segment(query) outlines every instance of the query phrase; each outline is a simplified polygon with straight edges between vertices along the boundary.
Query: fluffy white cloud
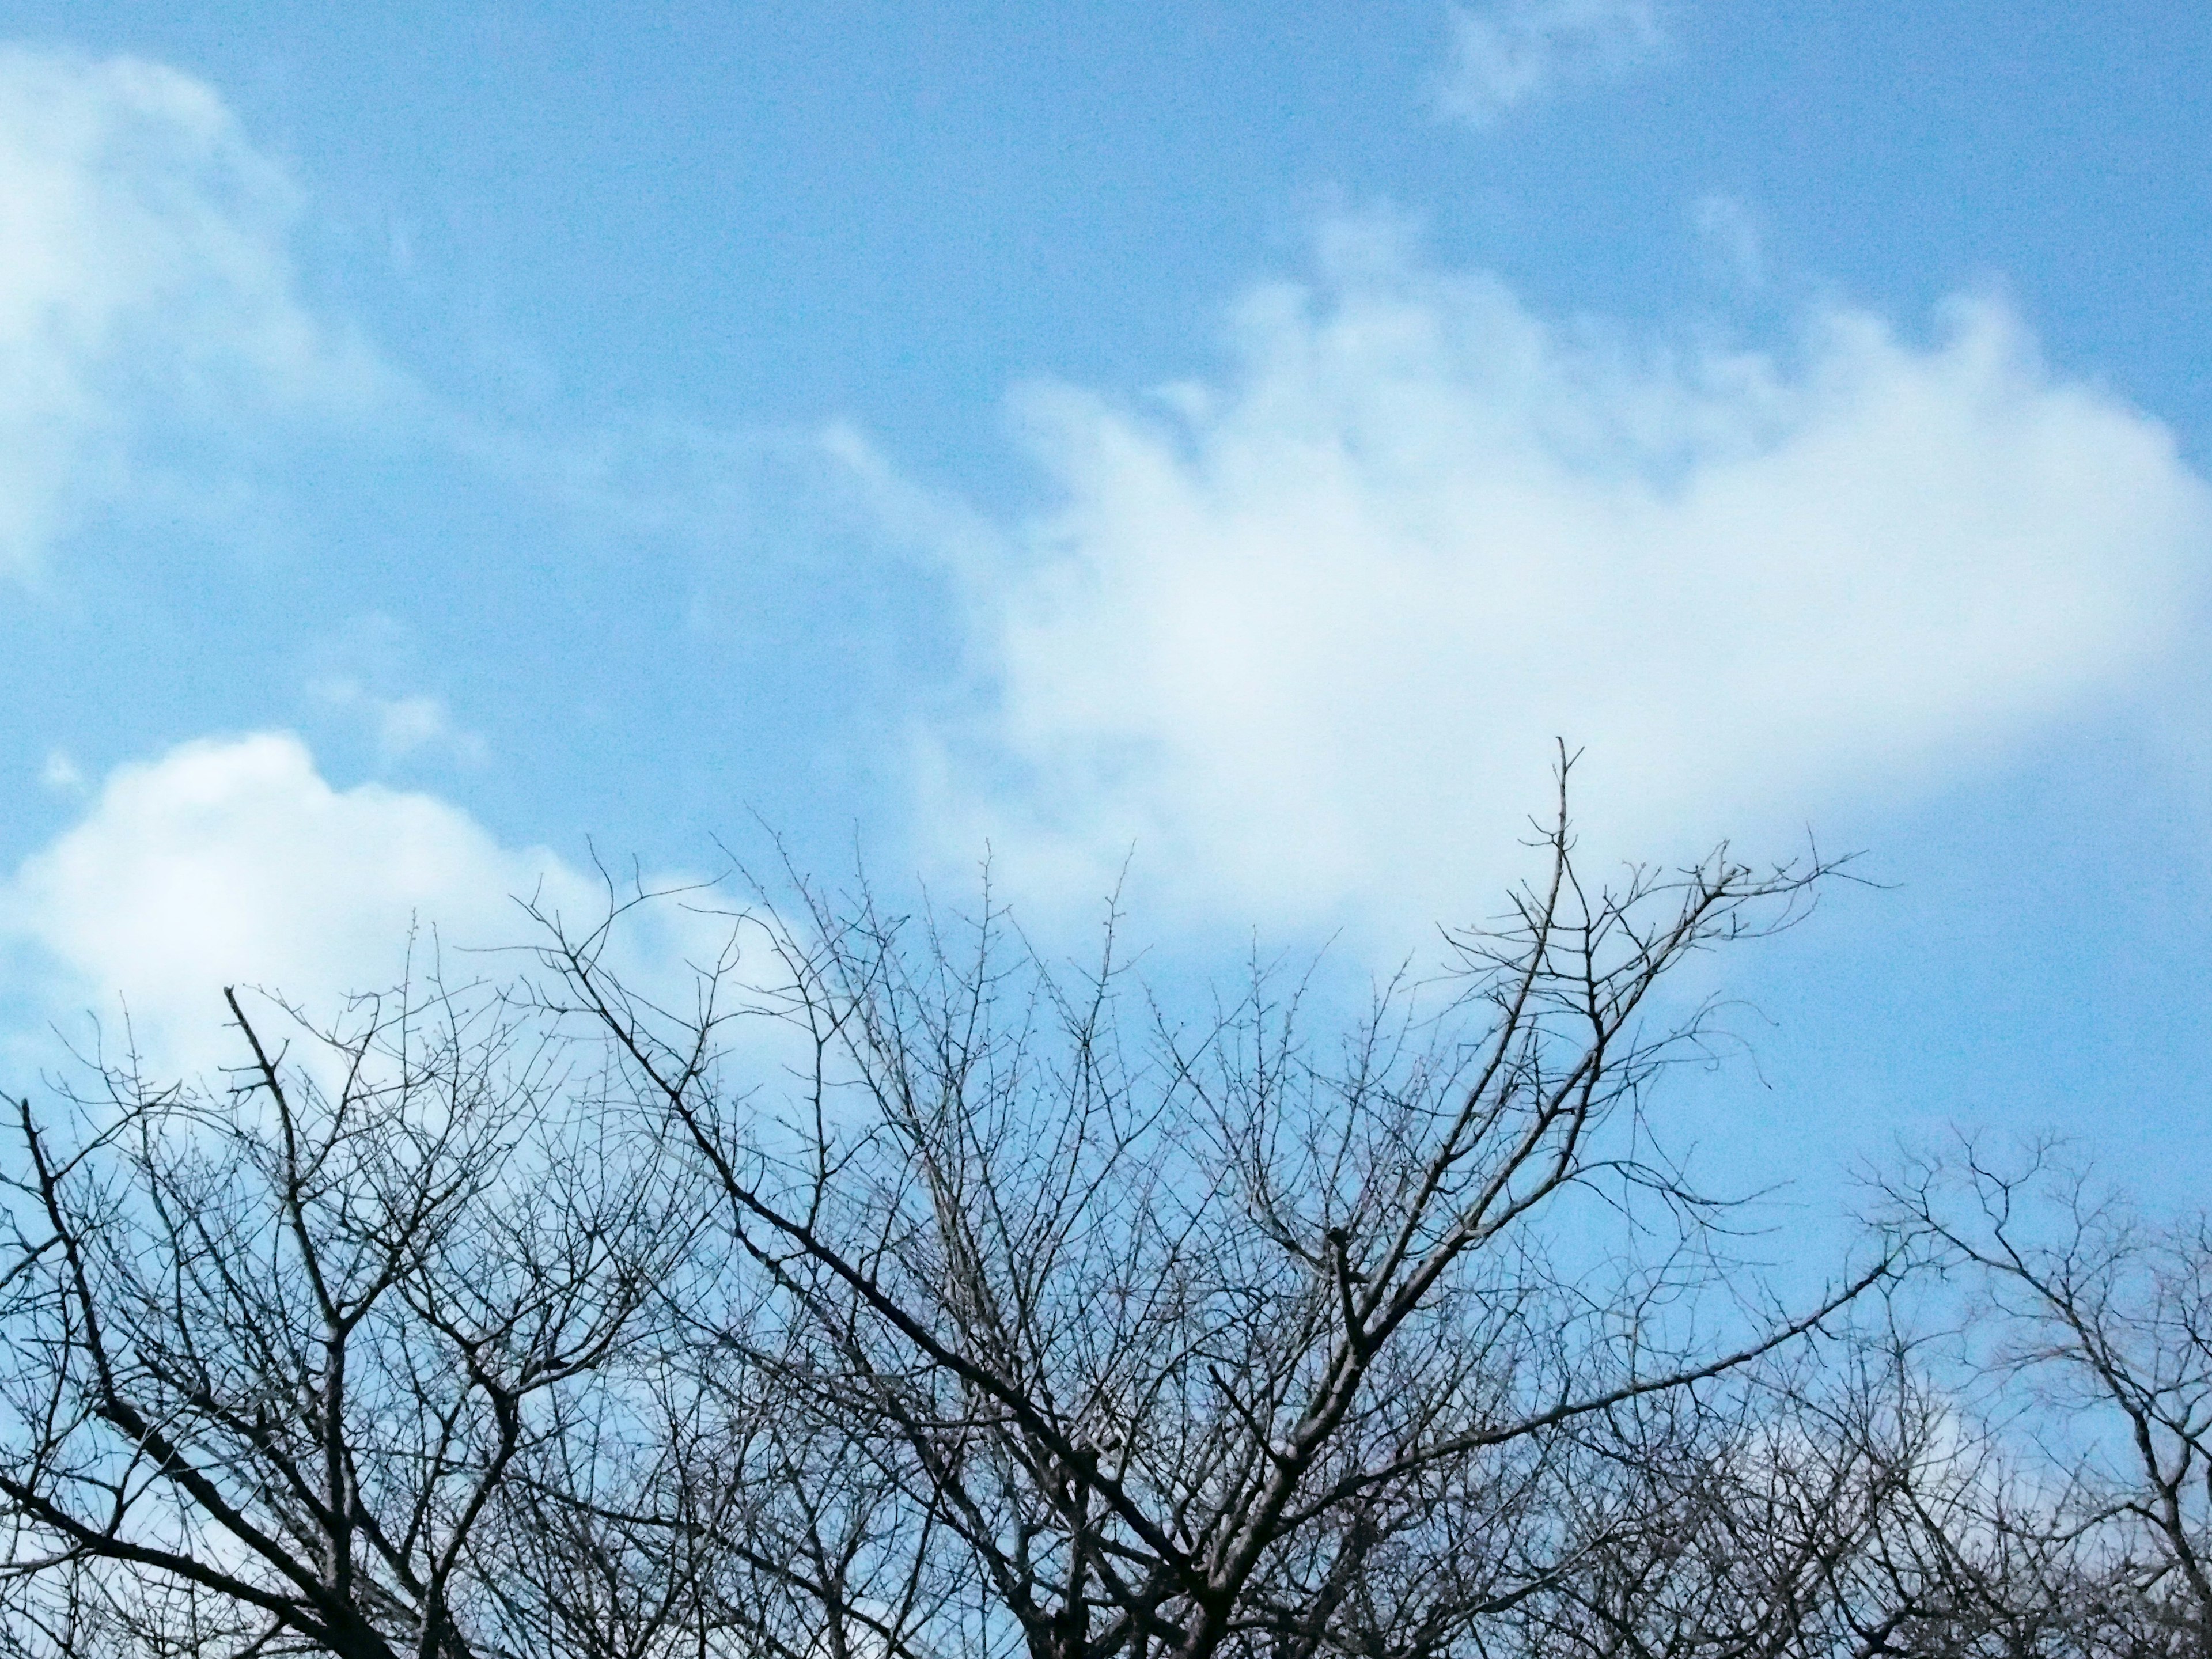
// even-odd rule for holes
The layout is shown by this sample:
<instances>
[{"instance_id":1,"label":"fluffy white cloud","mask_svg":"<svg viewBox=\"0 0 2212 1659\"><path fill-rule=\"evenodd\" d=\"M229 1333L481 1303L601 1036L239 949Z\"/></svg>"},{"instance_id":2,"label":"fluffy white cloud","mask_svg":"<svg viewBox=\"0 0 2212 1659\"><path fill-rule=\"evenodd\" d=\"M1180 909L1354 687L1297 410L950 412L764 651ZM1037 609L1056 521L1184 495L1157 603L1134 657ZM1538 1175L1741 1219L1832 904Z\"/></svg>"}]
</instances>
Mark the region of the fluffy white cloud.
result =
<instances>
[{"instance_id":1,"label":"fluffy white cloud","mask_svg":"<svg viewBox=\"0 0 2212 1659\"><path fill-rule=\"evenodd\" d=\"M287 733L189 742L151 763L122 766L108 777L82 820L26 862L0 891L0 935L43 957L46 971L36 975L46 1014L65 1019L89 1009L112 1023L120 998L141 1045L163 1066L191 1070L236 1059L222 1032L222 988L234 982L266 987L328 1015L348 992L387 988L404 970L410 933L419 927L418 969L436 941L462 978L498 968L450 955L458 948L508 945L532 937L515 898L534 896L573 919L599 914L604 893L547 849L506 848L465 812L434 797L368 784L340 792L323 780L305 745Z\"/></svg>"},{"instance_id":2,"label":"fluffy white cloud","mask_svg":"<svg viewBox=\"0 0 2212 1659\"><path fill-rule=\"evenodd\" d=\"M1652 0L1499 0L1479 8L1455 4L1449 9L1450 55L1435 88L1437 107L1447 116L1480 126L1566 84L1611 78L1656 60L1665 48L1665 36Z\"/></svg>"},{"instance_id":3,"label":"fluffy white cloud","mask_svg":"<svg viewBox=\"0 0 2212 1659\"><path fill-rule=\"evenodd\" d=\"M1897 784L2124 677L2191 617L2212 551L2212 498L2160 426L2101 391L2053 374L2019 319L1996 300L1955 300L1924 343L1840 305L1820 311L1784 357L1658 343L1538 319L1494 280L1425 270L1389 231L1346 225L1330 237L1318 286L1261 288L1236 313L1231 368L1134 410L1062 385L1032 389L1018 406L1060 504L964 569L977 621L980 721L927 744L933 815L956 854L988 838L1018 884L1091 900L1133 845L1146 888L1187 911L1241 921L1462 919L1485 905L1545 787L1553 737L1586 747L1584 821L1595 849L1664 853L1741 826L1799 822L1843 790Z\"/></svg>"},{"instance_id":4,"label":"fluffy white cloud","mask_svg":"<svg viewBox=\"0 0 2212 1659\"><path fill-rule=\"evenodd\" d=\"M0 47L0 575L31 573L86 500L123 486L132 465L133 441L157 411L175 428L205 434L251 411L289 404L352 404L374 394L381 376L368 352L318 322L299 299L287 244L297 204L282 170L254 149L217 96L204 84L167 67L129 58L99 61Z\"/></svg>"}]
</instances>

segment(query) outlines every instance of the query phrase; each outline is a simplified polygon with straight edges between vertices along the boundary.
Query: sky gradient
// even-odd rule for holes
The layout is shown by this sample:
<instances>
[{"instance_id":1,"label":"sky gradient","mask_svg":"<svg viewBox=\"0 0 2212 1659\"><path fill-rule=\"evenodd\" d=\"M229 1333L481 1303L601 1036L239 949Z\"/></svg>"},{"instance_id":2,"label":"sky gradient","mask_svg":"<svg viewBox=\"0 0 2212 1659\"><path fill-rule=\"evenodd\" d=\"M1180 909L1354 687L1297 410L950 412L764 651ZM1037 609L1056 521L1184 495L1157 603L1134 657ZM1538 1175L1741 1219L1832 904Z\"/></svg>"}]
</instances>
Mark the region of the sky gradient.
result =
<instances>
[{"instance_id":1,"label":"sky gradient","mask_svg":"<svg viewBox=\"0 0 2212 1659\"><path fill-rule=\"evenodd\" d=\"M219 987L235 977L321 999L388 977L411 917L464 944L514 938L517 891L588 896L591 859L712 874L778 830L803 867L960 892L983 854L1041 940L1078 940L1125 865L1133 926L1171 979L1322 941L1347 984L1494 908L1564 739L1591 860L1860 849L1867 884L1717 979L1756 1056L1681 1087L1681 1122L1732 1177L1798 1179L1808 1205L1845 1202L1834 1171L1948 1121L2068 1134L2146 1190L2187 1198L2212 1149L2201 945L2211 913L2212 578L2212 12L2168 3L1881 11L1661 0L1509 0L1499 5L673 5L617 28L582 7L27 4L0 60L0 1054L34 1073L52 1025L126 1001L145 1041L179 1066L221 1060Z\"/></svg>"}]
</instances>

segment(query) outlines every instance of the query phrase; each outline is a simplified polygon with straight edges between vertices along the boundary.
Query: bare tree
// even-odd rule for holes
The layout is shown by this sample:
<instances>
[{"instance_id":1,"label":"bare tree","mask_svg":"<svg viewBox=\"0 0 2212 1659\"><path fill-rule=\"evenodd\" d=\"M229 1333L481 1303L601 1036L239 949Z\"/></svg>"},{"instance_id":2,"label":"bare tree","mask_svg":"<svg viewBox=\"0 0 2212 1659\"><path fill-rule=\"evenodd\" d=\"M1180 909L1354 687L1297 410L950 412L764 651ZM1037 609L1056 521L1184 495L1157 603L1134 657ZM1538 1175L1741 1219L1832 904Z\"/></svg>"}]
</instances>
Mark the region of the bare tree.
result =
<instances>
[{"instance_id":1,"label":"bare tree","mask_svg":"<svg viewBox=\"0 0 2212 1659\"><path fill-rule=\"evenodd\" d=\"M1524 1606L1577 1573L1593 1550L1562 1487L1589 1474L1589 1431L1638 1404L1677 1397L1801 1339L1889 1271L1879 1262L1794 1316L1753 1311L1700 1325L1720 1263L1709 1247L1715 1208L1650 1149L1645 1098L1670 1063L1708 1054L1709 1006L1661 1010L1668 978L1694 956L1796 920L1826 866L1755 871L1720 853L1695 868L1592 890L1576 870L1564 808L1546 839L1549 870L1497 929L1452 937L1455 974L1436 1008L1435 988L1393 982L1339 1044L1308 1037L1297 994L1265 975L1200 1024L1123 1011L1134 992L1115 963L1070 977L1023 949L989 902L965 929L885 915L866 894L842 908L808 889L796 921L756 910L757 951L712 969L695 1011L676 1017L639 996L605 965L606 930L550 936L564 1013L583 1013L611 1034L642 1106L690 1137L720 1195L726 1243L777 1286L783 1340L776 1371L875 1481L864 1544L811 1569L832 1626L872 1652L1036 1655L1438 1655L1485 1650ZM793 1056L787 1088L738 1087L766 1019Z\"/></svg>"},{"instance_id":2,"label":"bare tree","mask_svg":"<svg viewBox=\"0 0 2212 1659\"><path fill-rule=\"evenodd\" d=\"M15 1104L15 1147L4 1169L9 1256L0 1270L0 1571L7 1649L24 1655L239 1655L311 1650L359 1658L598 1651L587 1608L540 1604L534 1628L517 1627L509 1544L532 1521L517 1497L574 1480L618 1417L607 1403L688 1261L699 1204L684 1169L631 1117L614 1116L569 1047L499 994L432 989L357 1003L338 1027L319 1033L283 1008L257 1017L230 996L247 1061L228 1091L150 1086L128 1065L47 1113Z\"/></svg>"},{"instance_id":3,"label":"bare tree","mask_svg":"<svg viewBox=\"0 0 2212 1659\"><path fill-rule=\"evenodd\" d=\"M1577 872L1562 801L1540 880L1492 929L1453 935L1447 975L1384 983L1362 1017L1327 1030L1307 982L1263 966L1201 1018L1154 1004L1108 949L1087 972L1045 963L988 899L969 922L889 916L871 896L750 906L674 1007L611 969L625 902L579 934L546 916L545 976L512 988L369 1000L319 1033L295 1011L232 1000L245 1062L228 1088L154 1087L127 1064L16 1118L0 1282L0 1605L7 1650L27 1656L567 1656L625 1659L1403 1656L2118 1655L2085 1608L2124 1578L2139 1612L2162 1582L2068 1532L1894 1328L1848 1328L1868 1290L1898 1271L1889 1246L1792 1314L1729 1260L1729 1217L1657 1150L1650 1091L1672 1066L1712 1058L1715 1007L1674 989L1692 957L1793 923L1830 866L1752 869L1726 856L1591 889Z\"/></svg>"},{"instance_id":4,"label":"bare tree","mask_svg":"<svg viewBox=\"0 0 2212 1659\"><path fill-rule=\"evenodd\" d=\"M2012 1659L2100 1652L2073 1609L2081 1566L2022 1480L2013 1450L1920 1362L1918 1342L1881 1322L1735 1376L1723 1390L1688 1390L1640 1400L1580 1431L1583 1465L1565 1490L1577 1544L1571 1569L1526 1606L1517 1652L1671 1656L1674 1659L1869 1659L1878 1655Z\"/></svg>"},{"instance_id":5,"label":"bare tree","mask_svg":"<svg viewBox=\"0 0 2212 1659\"><path fill-rule=\"evenodd\" d=\"M2212 1226L2202 1215L2158 1224L2044 1143L2006 1156L1966 1139L1947 1155L1917 1162L1887 1187L1893 1216L1939 1245L1945 1266L1966 1278L1971 1364L1982 1376L1984 1408L2011 1419L2014 1455L2036 1481L2033 1502L1984 1519L1984 1529L2035 1555L2034 1571L2014 1575L2008 1593L2054 1599L2083 1651L2151 1656L2212 1652Z\"/></svg>"}]
</instances>

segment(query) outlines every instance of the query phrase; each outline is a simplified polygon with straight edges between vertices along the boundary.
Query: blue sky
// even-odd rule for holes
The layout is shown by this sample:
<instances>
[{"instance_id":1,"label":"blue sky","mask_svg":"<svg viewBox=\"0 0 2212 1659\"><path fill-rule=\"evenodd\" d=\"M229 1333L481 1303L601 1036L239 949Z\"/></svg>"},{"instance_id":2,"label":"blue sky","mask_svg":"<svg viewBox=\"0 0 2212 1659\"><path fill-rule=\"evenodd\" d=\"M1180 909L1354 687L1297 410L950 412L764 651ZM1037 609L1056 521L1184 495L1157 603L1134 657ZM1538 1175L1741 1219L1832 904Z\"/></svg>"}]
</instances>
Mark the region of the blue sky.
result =
<instances>
[{"instance_id":1,"label":"blue sky","mask_svg":"<svg viewBox=\"0 0 2212 1659\"><path fill-rule=\"evenodd\" d=\"M510 891L579 882L590 850L691 872L778 825L806 865L957 888L988 843L1006 886L1043 933L1080 925L1126 857L1138 927L1180 972L1265 939L1376 964L1492 906L1559 735L1584 749L1582 805L1593 856L1680 857L1723 834L1759 853L1856 847L1883 890L1843 890L1815 924L1727 970L1760 1060L1686 1090L1685 1121L1733 1170L1797 1176L1824 1202L1835 1165L1948 1120L2071 1132L2142 1185L2184 1194L2211 1146L2200 953L2212 890L2212 686L2202 665L2212 550L2212 13L2177 4L1880 9L1590 0L1294 9L1227 4L673 6L619 25L578 7L25 4L0 64L0 921L13 1030L127 997L137 1021L187 1064L229 976L325 995L381 973L411 915L467 941L511 933Z\"/></svg>"}]
</instances>

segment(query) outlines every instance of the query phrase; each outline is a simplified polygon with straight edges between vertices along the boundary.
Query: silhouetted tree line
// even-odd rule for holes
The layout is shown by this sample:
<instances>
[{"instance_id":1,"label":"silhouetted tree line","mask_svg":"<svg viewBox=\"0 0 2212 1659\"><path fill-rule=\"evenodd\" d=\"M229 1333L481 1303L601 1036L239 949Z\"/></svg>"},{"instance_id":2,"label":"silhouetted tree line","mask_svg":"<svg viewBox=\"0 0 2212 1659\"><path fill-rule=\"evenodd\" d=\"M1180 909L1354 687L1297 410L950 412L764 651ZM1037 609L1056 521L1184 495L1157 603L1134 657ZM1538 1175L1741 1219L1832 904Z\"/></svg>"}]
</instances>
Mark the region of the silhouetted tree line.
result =
<instances>
[{"instance_id":1,"label":"silhouetted tree line","mask_svg":"<svg viewBox=\"0 0 2212 1659\"><path fill-rule=\"evenodd\" d=\"M1364 1019L1316 1034L1291 982L1262 969L1200 1018L1152 1004L1111 952L1084 974L1040 961L988 902L962 924L814 893L729 918L728 949L671 994L611 968L624 903L580 933L550 915L531 969L502 987L422 981L321 1024L276 1001L231 996L242 1065L214 1087L148 1079L126 1058L12 1108L0 1293L0 1643L20 1656L2181 1656L2212 1653L2212 1234L2141 1219L2033 1149L1996 1158L1970 1143L1893 1176L1870 1212L1865 1258L1802 1305L1779 1306L1730 1255L1730 1218L1654 1148L1650 1094L1670 1066L1710 1056L1711 1011L1674 994L1686 962L1798 919L1831 866L1752 869L1728 857L1594 889L1576 869L1563 808L1541 881L1492 929L1454 936L1448 981L1384 985Z\"/></svg>"}]
</instances>

